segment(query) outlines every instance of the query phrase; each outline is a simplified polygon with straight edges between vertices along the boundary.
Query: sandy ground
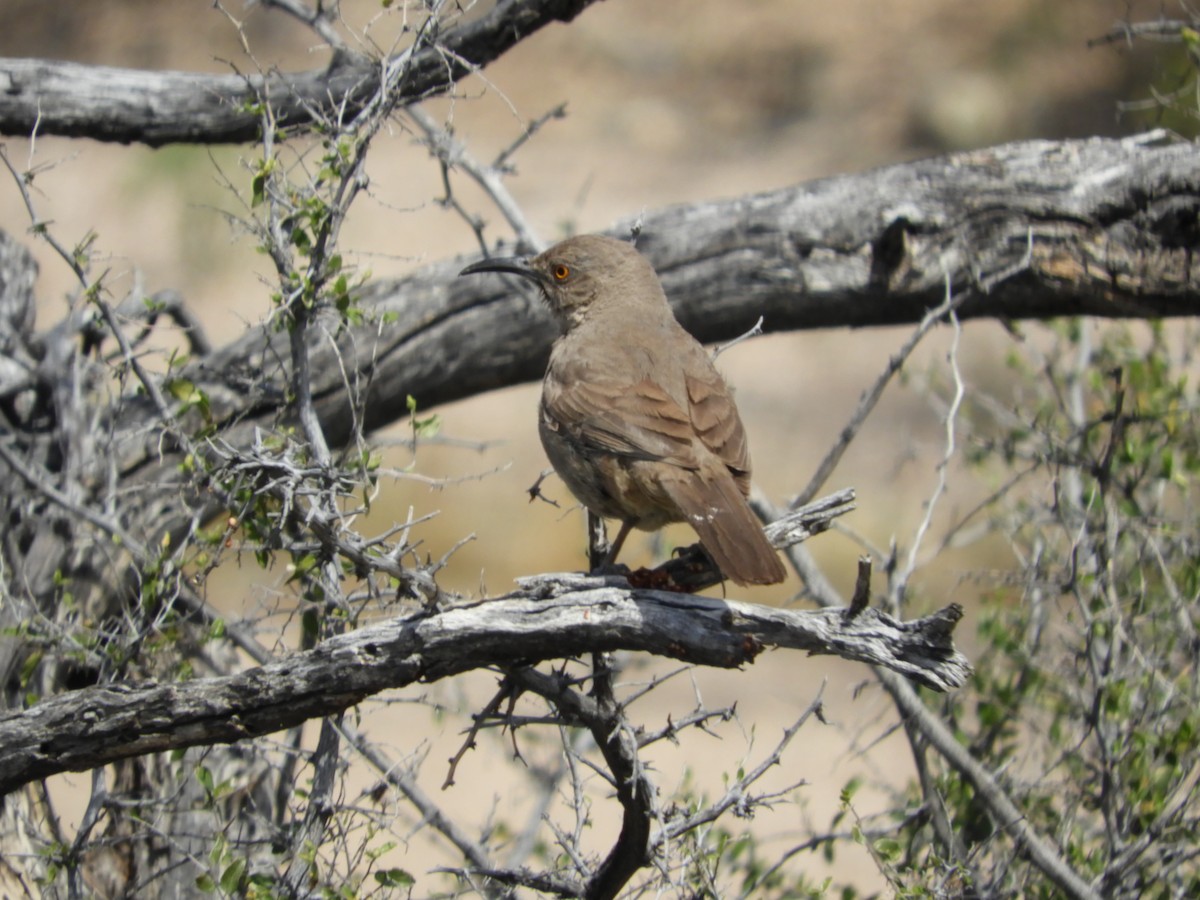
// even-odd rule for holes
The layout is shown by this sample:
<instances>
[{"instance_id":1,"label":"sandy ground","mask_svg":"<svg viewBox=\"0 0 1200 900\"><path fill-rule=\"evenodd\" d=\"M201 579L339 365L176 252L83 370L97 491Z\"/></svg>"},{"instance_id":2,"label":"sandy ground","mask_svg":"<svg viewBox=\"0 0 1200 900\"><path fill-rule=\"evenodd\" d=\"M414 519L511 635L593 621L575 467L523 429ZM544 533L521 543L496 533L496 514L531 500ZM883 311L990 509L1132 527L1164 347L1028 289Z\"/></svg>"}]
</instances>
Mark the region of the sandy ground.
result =
<instances>
[{"instance_id":1,"label":"sandy ground","mask_svg":"<svg viewBox=\"0 0 1200 900\"><path fill-rule=\"evenodd\" d=\"M565 100L569 116L550 124L516 156L511 190L542 237L603 228L642 209L764 190L953 149L1017 138L1116 133L1135 126L1115 119L1115 101L1145 96L1146 59L1123 51L1085 49L1085 40L1140 9L1122 0L998 0L994 3L774 0L735 4L704 0L606 0L569 25L548 28L460 87L456 98L429 105L484 160L514 141L528 122ZM225 182L247 194L253 147L148 149L46 139L5 142L14 163L47 166L34 181L39 212L68 245L92 231L115 290L176 288L221 343L269 310L265 262L219 211L241 209ZM720 739L698 733L649 754L664 793L688 778L708 792L720 791L721 773L761 758L822 687L829 726L810 721L787 754L776 782L807 780L794 799L751 823L772 848L804 839L806 816L823 828L852 774L900 785L912 776L911 757L896 735L874 742L892 723L862 667L775 651L744 673L698 672L679 677L638 707L649 728L692 709L697 691L710 706L737 702L740 725L722 726ZM535 388L527 385L438 409L444 435L489 443L487 451L423 446L413 468L423 476L454 478L500 470L485 478L434 487L409 479L385 485L368 530L415 513L441 512L424 537L434 557L474 533L444 575L445 586L472 594L503 592L519 574L581 566L582 516L526 503L523 492L546 464L534 433ZM907 335L906 330L785 334L741 345L721 358L750 431L760 486L780 500L802 487L864 390ZM221 71L246 64L231 22L206 0L91 3L67 13L29 0L9 0L11 27L0 36L0 52L130 66ZM892 388L827 487L856 486L861 506L849 524L871 547L908 546L935 480L944 440L937 409L917 391L928 373L944 372L951 335L936 335L910 366L912 384ZM469 228L441 206L437 166L401 122L371 158L371 188L343 234L348 256L380 277L475 249ZM457 787L437 792L464 719L433 714L411 694L369 709L366 727L402 759L426 753L426 787L478 826L492 813L520 820L531 794L504 741L488 739L459 766ZM973 573L1011 563L998 540L948 553L915 582L918 611L974 597ZM325 60L312 38L277 14L230 5L260 61L286 69L310 68ZM978 322L963 334L959 360L969 389L1004 392L1003 356L1012 338L998 326ZM274 603L274 587L250 565L218 573L209 594L232 614ZM40 326L57 320L73 287L67 272L41 245L33 245L42 263ZM814 878L830 873L870 889L883 886L868 856L852 847L830 867L811 856L801 866ZM813 547L837 586L849 588L860 544L847 535L829 534ZM483 676L427 689L427 699L479 708L495 679ZM950 495L935 518L934 534L987 488L952 466ZM0 224L19 234L29 222L14 188L0 185ZM489 221L489 238L506 237L501 216L457 176L455 192ZM528 735L521 749L532 759L555 760L553 737ZM420 875L434 859L417 833L403 864ZM767 604L791 602L795 581L746 595ZM380 16L380 5L363 1L343 4L352 22ZM628 677L641 680L674 665L637 659ZM377 43L388 46L397 19L383 16L371 28ZM867 791L855 804L862 816L881 808L883 796ZM647 562L664 551L645 539L629 562ZM613 829L612 810L598 812L597 840ZM410 456L396 447L388 462L405 467ZM401 427L379 440L404 438Z\"/></svg>"}]
</instances>

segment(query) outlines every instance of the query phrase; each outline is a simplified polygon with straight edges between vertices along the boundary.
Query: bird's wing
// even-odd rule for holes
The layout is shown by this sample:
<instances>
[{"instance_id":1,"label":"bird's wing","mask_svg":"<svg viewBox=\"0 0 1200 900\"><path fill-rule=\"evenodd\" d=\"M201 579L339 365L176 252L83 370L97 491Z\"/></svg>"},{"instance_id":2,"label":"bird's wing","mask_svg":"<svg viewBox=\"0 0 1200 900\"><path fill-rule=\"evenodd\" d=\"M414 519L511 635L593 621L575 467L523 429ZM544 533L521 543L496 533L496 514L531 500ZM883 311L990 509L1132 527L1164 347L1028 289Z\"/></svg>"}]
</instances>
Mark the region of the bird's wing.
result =
<instances>
[{"instance_id":1,"label":"bird's wing","mask_svg":"<svg viewBox=\"0 0 1200 900\"><path fill-rule=\"evenodd\" d=\"M586 381L560 378L549 372L543 386L542 413L548 426L570 440L584 447L636 459L664 461L690 470L697 467L691 422L687 413L660 385L649 379L626 383L618 378Z\"/></svg>"},{"instance_id":2,"label":"bird's wing","mask_svg":"<svg viewBox=\"0 0 1200 900\"><path fill-rule=\"evenodd\" d=\"M692 372L684 376L689 404L690 421L695 433L706 448L716 456L728 468L744 494L749 490L750 458L746 434L730 390L715 368L710 367L699 374Z\"/></svg>"}]
</instances>

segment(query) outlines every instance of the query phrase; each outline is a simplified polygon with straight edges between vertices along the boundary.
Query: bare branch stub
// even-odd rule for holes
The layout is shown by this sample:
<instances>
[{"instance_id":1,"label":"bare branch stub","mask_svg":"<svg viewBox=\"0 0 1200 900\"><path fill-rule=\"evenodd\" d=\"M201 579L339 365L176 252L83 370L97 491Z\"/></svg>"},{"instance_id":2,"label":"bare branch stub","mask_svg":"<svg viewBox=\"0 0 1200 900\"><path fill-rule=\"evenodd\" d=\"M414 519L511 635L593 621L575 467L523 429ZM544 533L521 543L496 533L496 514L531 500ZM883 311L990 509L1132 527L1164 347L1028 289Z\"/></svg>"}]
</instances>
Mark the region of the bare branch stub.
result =
<instances>
[{"instance_id":1,"label":"bare branch stub","mask_svg":"<svg viewBox=\"0 0 1200 900\"><path fill-rule=\"evenodd\" d=\"M845 615L848 622L854 619L867 608L870 598L870 580L872 567L870 557L864 556L858 559L858 569L855 587L849 607L846 611Z\"/></svg>"}]
</instances>

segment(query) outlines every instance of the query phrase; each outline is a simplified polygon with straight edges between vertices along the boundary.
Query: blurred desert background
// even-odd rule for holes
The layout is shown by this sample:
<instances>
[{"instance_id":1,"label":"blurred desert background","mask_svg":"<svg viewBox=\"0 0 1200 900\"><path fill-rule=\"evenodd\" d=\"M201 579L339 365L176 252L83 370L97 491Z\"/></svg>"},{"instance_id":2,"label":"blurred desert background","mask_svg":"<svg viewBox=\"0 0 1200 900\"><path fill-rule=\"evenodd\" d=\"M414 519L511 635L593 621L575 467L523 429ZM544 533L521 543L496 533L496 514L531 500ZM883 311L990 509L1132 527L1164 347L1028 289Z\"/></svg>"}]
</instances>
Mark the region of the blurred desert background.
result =
<instances>
[{"instance_id":1,"label":"blurred desert background","mask_svg":"<svg viewBox=\"0 0 1200 900\"><path fill-rule=\"evenodd\" d=\"M785 187L802 181L1015 139L1124 134L1154 123L1118 114L1118 103L1147 98L1151 84L1170 85L1172 55L1140 47L1086 47L1121 19L1153 19L1162 5L1114 0L1000 0L985 4L946 0L746 0L604 0L567 25L549 26L426 110L447 123L475 156L486 161L521 135L526 124L565 101L568 116L550 122L514 156L508 187L543 240L607 227L644 209ZM148 149L43 138L3 142L16 166L34 165L37 212L67 246L95 231L95 252L115 291L177 289L220 345L269 313L270 271L249 237L229 223L249 192L250 147ZM544 487L564 508L528 503L525 491L547 464L535 434L536 384L435 409L446 441L407 451L405 425L375 436L391 465L443 483L404 478L385 482L366 530L378 531L409 514L440 513L422 532L427 552L438 558L470 534L440 577L444 587L477 597L504 593L518 575L583 566L583 519L556 480ZM649 754L664 792L685 781L715 793L721 773L761 758L822 687L828 725L810 721L785 758L780 784L805 778L810 784L752 826L774 847L802 841L807 819L823 827L851 775L899 785L912 776L912 760L879 695L862 667L776 651L744 672L696 672L679 677L634 710L652 728L691 709L697 692L710 707L737 701L741 726L657 747ZM328 59L315 37L283 14L229 0L221 11L209 0L91 0L85 5L6 0L0 54L142 68L208 71L317 68ZM868 386L910 332L902 328L782 334L741 344L720 358L751 436L758 486L780 503L802 488ZM949 333L928 340L866 426L825 488L856 487L859 507L845 522L869 546L886 550L894 539L906 554L935 481L945 442L939 409L920 388L945 370ZM399 275L424 263L479 252L470 228L437 200L444 195L438 165L402 118L372 151L370 194L361 199L342 238L344 255L379 277ZM429 756L422 776L431 793L480 827L502 814L519 828L531 793L504 740L488 738L460 764L456 788L437 791L466 720L409 700L481 706L495 682L483 675L392 697L364 709L365 727L401 760ZM969 609L991 573L1011 565L1003 541L991 539L945 553L914 581L912 615L958 600ZM15 187L0 182L0 224L25 240L41 262L39 328L57 322L74 287L66 267L27 233L29 220ZM966 325L958 357L968 389L1005 394L1004 357L1014 338L997 323ZM231 615L288 606L281 573L261 574L250 561L218 572L208 597ZM395 40L401 13L369 0L343 0L345 19L386 49ZM849 591L861 542L833 532L810 545L835 585ZM949 494L934 516L933 538L992 486L952 465ZM868 857L851 849L829 866L815 854L798 863L815 878L829 872L870 889L882 886ZM510 238L500 215L462 176L452 175L455 196L488 221L488 239ZM404 866L419 877L436 862L418 829L395 826L408 843ZM626 562L648 563L688 536L686 529L661 541L631 538ZM746 593L747 600L793 604L801 586L793 579L783 586ZM554 759L553 736L525 737L519 739L531 758ZM631 660L632 681L677 668L669 661ZM860 815L873 813L881 798L867 790L855 803ZM596 806L598 832L614 827L613 811ZM968 614L958 638L969 654L974 626ZM296 644L276 631L261 638L282 648Z\"/></svg>"}]
</instances>

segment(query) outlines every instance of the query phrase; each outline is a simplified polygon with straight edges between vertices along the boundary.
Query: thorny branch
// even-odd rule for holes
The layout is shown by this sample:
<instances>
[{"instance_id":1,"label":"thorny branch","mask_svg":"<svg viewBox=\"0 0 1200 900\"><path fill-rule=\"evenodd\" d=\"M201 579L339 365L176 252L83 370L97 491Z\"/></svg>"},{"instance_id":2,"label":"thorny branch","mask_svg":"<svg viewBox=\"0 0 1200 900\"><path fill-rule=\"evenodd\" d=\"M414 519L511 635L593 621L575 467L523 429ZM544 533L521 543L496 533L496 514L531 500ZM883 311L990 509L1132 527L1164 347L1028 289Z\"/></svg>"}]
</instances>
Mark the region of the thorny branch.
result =
<instances>
[{"instance_id":1,"label":"thorny branch","mask_svg":"<svg viewBox=\"0 0 1200 900\"><path fill-rule=\"evenodd\" d=\"M613 898L636 871L654 862L669 879L670 848L681 836L710 824L732 810L747 817L759 807L794 790L799 784L768 794L755 795L752 788L771 769L779 764L787 746L811 715L820 715L820 694L782 736L772 752L728 786L722 797L687 814L677 810L665 815L657 808L656 791L636 753L647 741L635 734L623 711L626 704L617 705L611 695L585 695L565 678L522 668L513 674L513 683L546 699L556 708L566 724L586 728L601 747L609 770L604 775L612 781L623 810L621 835L605 860L593 871L579 856L575 840L562 842L564 850L574 859L578 878L530 872L524 869L490 868L480 873L505 884L522 885L562 896L592 898ZM728 715L728 710L715 712L699 709L690 724L697 724L714 715Z\"/></svg>"},{"instance_id":2,"label":"thorny branch","mask_svg":"<svg viewBox=\"0 0 1200 900\"><path fill-rule=\"evenodd\" d=\"M958 348L961 331L960 324L953 311L951 287L947 281L947 297L943 306L948 308L947 314L952 328L953 340L948 356L948 365L953 378L954 394L944 419L945 440L943 454L937 465L937 481L932 494L925 503L924 513L910 544L908 557L903 566L895 567L890 578L888 603L891 610L895 612L902 608L909 581L918 566L917 556L932 522L939 501L945 493L947 484L947 468L953 460L957 446L956 435L958 416L965 394L965 389L958 363Z\"/></svg>"},{"instance_id":3,"label":"thorny branch","mask_svg":"<svg viewBox=\"0 0 1200 900\"><path fill-rule=\"evenodd\" d=\"M287 491L281 498L286 507L298 499L309 504L292 519L299 538L310 530L329 549L334 551L357 538L339 507L339 480L332 453L313 398L309 335L326 309L336 310L343 318L351 314L330 284L341 274L340 256L336 252L343 222L366 183L364 170L371 143L403 97L413 57L436 44L439 27L438 9L431 6L401 64L386 63L376 91L351 116L343 108L319 123L336 138L326 143L328 163L319 177L306 176L305 184L292 185L288 171L278 163L275 112L268 98L262 98L262 195L266 198L265 217L256 230L276 269L281 309L289 332L291 412L300 423L305 450L319 474L296 485L311 490ZM341 744L338 717L322 721L320 739L311 761L315 774L302 825L291 835L292 863L282 877L289 890L296 894L307 881L314 858L303 852L305 846L321 847L332 806ZM332 637L345 631L347 602L342 586L342 553L322 552L319 563L298 574L307 600L316 600L335 614L319 616L321 636ZM329 16L290 0L284 5L288 12L303 18L325 39L338 41ZM310 649L318 636L317 629L302 630L302 649ZM352 383L343 385L348 397L357 396ZM369 573L377 567L360 565L360 572ZM342 138L354 138L347 153ZM297 726L292 741L298 745L300 734ZM403 573L401 583L412 580ZM344 53L344 44L334 43Z\"/></svg>"}]
</instances>

